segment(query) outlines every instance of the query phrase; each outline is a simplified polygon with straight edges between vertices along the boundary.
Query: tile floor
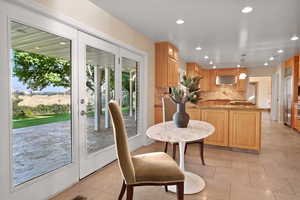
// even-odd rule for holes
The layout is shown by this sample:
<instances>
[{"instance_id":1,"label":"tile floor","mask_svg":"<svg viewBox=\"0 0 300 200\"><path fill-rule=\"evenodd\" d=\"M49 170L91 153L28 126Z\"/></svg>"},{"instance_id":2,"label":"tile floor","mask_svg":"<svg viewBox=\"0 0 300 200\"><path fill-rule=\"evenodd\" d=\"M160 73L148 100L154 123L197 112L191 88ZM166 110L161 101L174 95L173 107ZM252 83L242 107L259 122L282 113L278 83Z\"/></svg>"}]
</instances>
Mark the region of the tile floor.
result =
<instances>
[{"instance_id":1,"label":"tile floor","mask_svg":"<svg viewBox=\"0 0 300 200\"><path fill-rule=\"evenodd\" d=\"M300 200L300 134L291 129L277 123L269 120L269 115L264 113L263 117L262 134L262 150L260 155L216 149L211 147L206 147L205 152L206 166L202 166L199 158L199 154L197 146L189 146L186 158L186 165L187 169L202 176L206 181L207 185L204 191L195 195L185 195L185 200ZM78 195L82 195L88 198L88 200L116 200L120 191L121 183L121 176L117 165L115 162L111 164L86 178L79 183L53 198L52 200L70 200ZM166 193L162 187L139 187L135 189L134 200L175 200L176 196L172 193ZM142 148L133 153L137 154L154 151L162 151L162 143L156 143Z\"/></svg>"}]
</instances>

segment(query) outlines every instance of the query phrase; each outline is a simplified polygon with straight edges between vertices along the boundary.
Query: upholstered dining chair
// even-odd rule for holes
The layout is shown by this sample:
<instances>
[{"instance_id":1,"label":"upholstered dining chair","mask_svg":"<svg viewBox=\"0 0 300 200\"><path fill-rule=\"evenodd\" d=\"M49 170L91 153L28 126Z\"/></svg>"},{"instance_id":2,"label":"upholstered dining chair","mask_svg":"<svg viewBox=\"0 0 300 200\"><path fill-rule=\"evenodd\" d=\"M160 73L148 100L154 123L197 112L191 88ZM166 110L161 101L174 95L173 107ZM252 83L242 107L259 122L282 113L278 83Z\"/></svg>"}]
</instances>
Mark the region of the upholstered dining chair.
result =
<instances>
[{"instance_id":1,"label":"upholstered dining chair","mask_svg":"<svg viewBox=\"0 0 300 200\"><path fill-rule=\"evenodd\" d=\"M172 121L173 114L176 112L176 104L175 104L171 101L170 97L165 96L162 98L163 114L163 122L170 121ZM186 143L185 150L185 154L187 150L187 147L189 144L198 143L200 148L200 154L201 160L203 165L205 165L204 156L204 140L200 140L198 141ZM175 161L176 157L176 146L179 144L177 143L173 143L172 149L173 151L173 158ZM166 142L165 145L164 152L167 153L168 149L168 142Z\"/></svg>"},{"instance_id":2,"label":"upholstered dining chair","mask_svg":"<svg viewBox=\"0 0 300 200\"><path fill-rule=\"evenodd\" d=\"M123 118L122 113L118 104L116 101L111 101L109 104L109 108L110 114L112 121L117 154L118 158L118 162L123 178L123 183L121 191L118 199L121 200L125 193L127 191L126 200L133 200L133 195L134 187L139 186L147 186L156 185L165 186L167 192L167 185L176 185L177 189L177 200L184 200L184 175L177 165L177 164L168 154L161 152L148 153L134 156L131 156L128 147L128 140Z\"/></svg>"}]
</instances>

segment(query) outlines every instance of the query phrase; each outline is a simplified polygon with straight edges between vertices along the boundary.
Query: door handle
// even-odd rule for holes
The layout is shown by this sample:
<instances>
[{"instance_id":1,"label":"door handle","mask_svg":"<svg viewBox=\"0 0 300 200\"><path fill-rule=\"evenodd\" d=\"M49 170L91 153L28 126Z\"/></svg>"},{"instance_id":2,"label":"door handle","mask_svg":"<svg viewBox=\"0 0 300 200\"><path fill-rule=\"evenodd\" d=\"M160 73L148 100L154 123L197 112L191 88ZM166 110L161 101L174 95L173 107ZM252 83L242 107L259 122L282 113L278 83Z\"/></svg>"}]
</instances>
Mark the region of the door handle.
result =
<instances>
[{"instance_id":1,"label":"door handle","mask_svg":"<svg viewBox=\"0 0 300 200\"><path fill-rule=\"evenodd\" d=\"M83 109L80 113L81 117L82 116L86 115L86 113Z\"/></svg>"}]
</instances>

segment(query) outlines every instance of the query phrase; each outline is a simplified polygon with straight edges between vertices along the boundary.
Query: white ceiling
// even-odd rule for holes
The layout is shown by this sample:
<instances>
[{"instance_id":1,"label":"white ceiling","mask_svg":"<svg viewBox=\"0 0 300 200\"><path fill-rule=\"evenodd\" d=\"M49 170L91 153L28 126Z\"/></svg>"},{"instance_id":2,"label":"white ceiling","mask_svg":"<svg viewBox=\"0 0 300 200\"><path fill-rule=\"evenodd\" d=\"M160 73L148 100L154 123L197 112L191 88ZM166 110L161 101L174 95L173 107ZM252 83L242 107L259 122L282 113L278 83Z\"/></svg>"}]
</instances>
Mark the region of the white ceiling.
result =
<instances>
[{"instance_id":1,"label":"white ceiling","mask_svg":"<svg viewBox=\"0 0 300 200\"><path fill-rule=\"evenodd\" d=\"M192 62L197 62L206 67L211 67L204 58L204 55L208 55L214 62L218 68L225 67L234 67L238 64L249 67L261 67L271 56L275 56L275 61L269 62L271 66L275 66L281 61L293 56L300 48L300 40L296 41L290 41L290 37L296 34L300 37L300 0L150 0L146 1L140 0L91 0L99 6L129 25L134 29L144 34L150 38L155 42L160 41L169 41L175 44L180 50L180 55L185 61ZM241 9L246 6L252 6L255 10L249 14L242 14ZM174 22L180 18L186 22L182 25L178 25ZM246 54L245 62L240 62L242 54ZM285 52L279 55L276 51L282 48ZM199 51L194 50L196 46L201 46L203 50Z\"/></svg>"}]
</instances>

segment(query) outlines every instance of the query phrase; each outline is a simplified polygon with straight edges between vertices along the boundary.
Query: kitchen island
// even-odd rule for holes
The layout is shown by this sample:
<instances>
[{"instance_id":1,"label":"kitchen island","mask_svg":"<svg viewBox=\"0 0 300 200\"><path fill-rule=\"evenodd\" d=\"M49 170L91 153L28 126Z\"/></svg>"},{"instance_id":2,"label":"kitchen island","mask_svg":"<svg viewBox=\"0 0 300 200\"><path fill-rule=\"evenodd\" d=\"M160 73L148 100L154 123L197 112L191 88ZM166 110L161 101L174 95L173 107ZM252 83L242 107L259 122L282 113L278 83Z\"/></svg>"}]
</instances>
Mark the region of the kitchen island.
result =
<instances>
[{"instance_id":1,"label":"kitchen island","mask_svg":"<svg viewBox=\"0 0 300 200\"><path fill-rule=\"evenodd\" d=\"M210 123L215 126L215 133L204 140L206 144L221 146L230 148L235 149L248 150L256 152L259 152L261 148L261 112L264 110L255 106L239 105L199 105L187 104L187 112L190 116L191 119L205 121Z\"/></svg>"}]
</instances>

